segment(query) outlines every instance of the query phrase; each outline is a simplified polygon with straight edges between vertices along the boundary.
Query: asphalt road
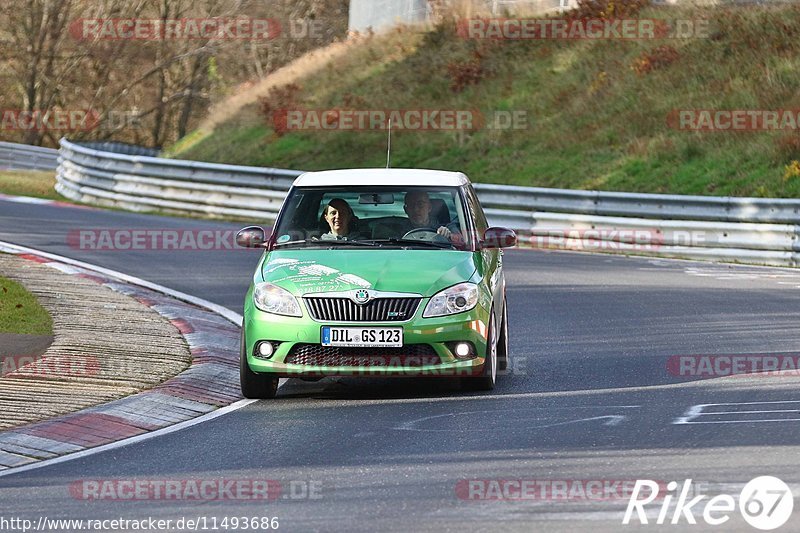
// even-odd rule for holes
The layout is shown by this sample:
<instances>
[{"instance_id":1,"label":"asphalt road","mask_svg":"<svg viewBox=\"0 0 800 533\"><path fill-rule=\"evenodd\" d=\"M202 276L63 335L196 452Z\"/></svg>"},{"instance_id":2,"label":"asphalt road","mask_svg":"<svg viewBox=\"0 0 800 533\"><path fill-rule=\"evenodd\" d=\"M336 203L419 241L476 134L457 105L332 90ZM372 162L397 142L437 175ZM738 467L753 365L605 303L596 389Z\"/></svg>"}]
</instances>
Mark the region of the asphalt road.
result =
<instances>
[{"instance_id":1,"label":"asphalt road","mask_svg":"<svg viewBox=\"0 0 800 533\"><path fill-rule=\"evenodd\" d=\"M677 375L674 356L782 353L800 354L800 271L574 253L512 250L506 253L512 365L493 393L460 393L453 383L439 381L330 379L315 383L289 380L275 401L262 401L185 430L107 452L0 479L0 517L101 519L206 518L206 531L229 517L278 517L281 531L618 531L628 500L614 491L604 499L549 491L544 497L522 497L509 491L506 498L469 499L495 495L489 487L516 487L506 480L534 480L577 488L646 478L661 483L693 479L693 495L731 494L737 498L745 483L758 476L778 476L800 496L800 380L794 377L697 378ZM237 229L239 225L0 201L0 238L128 273L215 302L238 312L258 254L248 251L97 251L68 244L68 232L83 229ZM204 501L85 499L69 489L82 480L217 480L278 480L284 490L276 501ZM701 515L707 498L692 508L699 525L690 528L684 515L677 525L654 526L663 499L646 506L650 524L643 530L755 531L735 509L723 526L708 526ZM781 530L800 531L800 508Z\"/></svg>"}]
</instances>

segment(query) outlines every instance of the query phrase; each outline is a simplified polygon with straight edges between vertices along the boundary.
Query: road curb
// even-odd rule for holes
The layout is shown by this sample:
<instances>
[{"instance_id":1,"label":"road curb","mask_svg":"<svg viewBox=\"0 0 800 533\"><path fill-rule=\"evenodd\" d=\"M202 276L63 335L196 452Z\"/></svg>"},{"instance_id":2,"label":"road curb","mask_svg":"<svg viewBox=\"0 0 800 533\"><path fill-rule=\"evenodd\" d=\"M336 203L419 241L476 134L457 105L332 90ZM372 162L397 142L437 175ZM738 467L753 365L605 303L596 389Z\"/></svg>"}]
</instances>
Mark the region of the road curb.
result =
<instances>
[{"instance_id":1,"label":"road curb","mask_svg":"<svg viewBox=\"0 0 800 533\"><path fill-rule=\"evenodd\" d=\"M192 364L185 371L153 388L124 398L55 418L0 432L0 471L4 474L37 462L106 445L159 430L197 418L241 400L238 382L238 359L239 329L234 312L223 314L180 299L167 290L161 291L153 284L147 287L134 284L130 280L117 279L108 271L81 266L75 261L60 261L53 255L0 242L0 251L43 264L69 274L86 278L133 298L169 320L180 332L192 352Z\"/></svg>"},{"instance_id":2,"label":"road curb","mask_svg":"<svg viewBox=\"0 0 800 533\"><path fill-rule=\"evenodd\" d=\"M70 202L65 200L57 200L33 197L28 196L8 195L0 193L0 200L18 203L55 206L60 207L66 207L89 210L103 210L103 208Z\"/></svg>"}]
</instances>

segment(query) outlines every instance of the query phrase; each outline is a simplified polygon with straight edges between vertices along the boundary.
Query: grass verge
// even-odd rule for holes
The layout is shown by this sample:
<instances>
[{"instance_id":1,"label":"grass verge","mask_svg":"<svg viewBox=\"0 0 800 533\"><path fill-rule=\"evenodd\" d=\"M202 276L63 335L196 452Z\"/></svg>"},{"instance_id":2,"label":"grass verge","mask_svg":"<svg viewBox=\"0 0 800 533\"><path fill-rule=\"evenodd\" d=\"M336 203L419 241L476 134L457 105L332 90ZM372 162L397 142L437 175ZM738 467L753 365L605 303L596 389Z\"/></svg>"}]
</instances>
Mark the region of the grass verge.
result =
<instances>
[{"instance_id":1,"label":"grass verge","mask_svg":"<svg viewBox=\"0 0 800 533\"><path fill-rule=\"evenodd\" d=\"M0 193L18 196L25 196L56 200L67 200L56 192L54 188L56 181L54 173L50 171L28 171L0 170Z\"/></svg>"},{"instance_id":2,"label":"grass verge","mask_svg":"<svg viewBox=\"0 0 800 533\"><path fill-rule=\"evenodd\" d=\"M35 335L52 335L52 320L49 314L37 301L35 297L20 284L0 276L0 333L9 333Z\"/></svg>"},{"instance_id":3,"label":"grass verge","mask_svg":"<svg viewBox=\"0 0 800 533\"><path fill-rule=\"evenodd\" d=\"M78 202L62 196L55 191L54 186L56 181L54 176L51 172L29 171L15 171L5 170L0 172L0 193L15 196L24 196L62 201L78 205L95 206L82 202ZM183 218L216 220L234 222L245 222L252 221L252 218L208 215L201 213L180 213L172 211L155 209L153 210L137 211L138 214ZM112 206L104 206L103 209L122 212L130 212L130 210Z\"/></svg>"},{"instance_id":4,"label":"grass verge","mask_svg":"<svg viewBox=\"0 0 800 533\"><path fill-rule=\"evenodd\" d=\"M396 131L393 141L393 166L463 170L476 182L582 189L661 193L800 198L800 127L771 131L683 131L670 122L677 110L800 110L800 6L791 3L761 6L667 6L646 8L638 16L645 19L707 20L710 31L703 37L639 40L468 40L459 35L453 23L444 23L429 31L402 29L368 39L310 75L293 81L300 88L273 94L270 108L383 110L400 109L477 109L490 118L497 111L527 111L528 127L519 130L483 128L468 132ZM215 162L312 170L385 165L385 131L277 131L258 104L249 104L218 123L211 135L195 136L172 152L178 157Z\"/></svg>"}]
</instances>

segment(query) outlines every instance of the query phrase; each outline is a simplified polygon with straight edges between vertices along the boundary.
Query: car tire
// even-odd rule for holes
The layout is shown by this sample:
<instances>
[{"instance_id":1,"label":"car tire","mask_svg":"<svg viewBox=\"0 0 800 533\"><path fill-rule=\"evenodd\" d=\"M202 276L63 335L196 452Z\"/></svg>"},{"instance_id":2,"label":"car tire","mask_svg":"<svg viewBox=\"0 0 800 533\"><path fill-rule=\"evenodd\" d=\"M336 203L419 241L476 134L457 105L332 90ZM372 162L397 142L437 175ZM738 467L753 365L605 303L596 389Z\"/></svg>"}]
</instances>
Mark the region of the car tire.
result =
<instances>
[{"instance_id":1,"label":"car tire","mask_svg":"<svg viewBox=\"0 0 800 533\"><path fill-rule=\"evenodd\" d=\"M244 331L242 331L240 343L240 386L242 394L245 398L252 399L274 399L277 393L279 378L268 374L259 374L252 371L247 362L247 357Z\"/></svg>"},{"instance_id":2,"label":"car tire","mask_svg":"<svg viewBox=\"0 0 800 533\"><path fill-rule=\"evenodd\" d=\"M462 378L462 389L474 391L488 391L493 390L495 385L498 365L498 339L496 321L493 310L490 315L490 323L488 333L487 353L483 367L481 376Z\"/></svg>"},{"instance_id":3,"label":"car tire","mask_svg":"<svg viewBox=\"0 0 800 533\"><path fill-rule=\"evenodd\" d=\"M504 296L503 305L503 315L500 330L500 336L498 344L498 355L497 360L498 364L497 371L506 371L509 364L509 352L508 319L507 302Z\"/></svg>"}]
</instances>

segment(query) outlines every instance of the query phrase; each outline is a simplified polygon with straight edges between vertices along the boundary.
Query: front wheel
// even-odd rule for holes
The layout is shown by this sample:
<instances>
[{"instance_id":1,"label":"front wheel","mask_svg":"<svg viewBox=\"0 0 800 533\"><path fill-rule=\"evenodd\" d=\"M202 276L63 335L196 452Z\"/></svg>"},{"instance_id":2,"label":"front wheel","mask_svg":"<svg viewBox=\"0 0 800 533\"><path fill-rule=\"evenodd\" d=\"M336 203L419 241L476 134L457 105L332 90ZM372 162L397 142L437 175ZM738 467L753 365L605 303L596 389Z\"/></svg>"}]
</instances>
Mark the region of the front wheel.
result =
<instances>
[{"instance_id":1,"label":"front wheel","mask_svg":"<svg viewBox=\"0 0 800 533\"><path fill-rule=\"evenodd\" d=\"M502 322L500 328L500 336L498 344L498 371L506 371L509 364L509 346L508 323L508 308L506 300L504 296L503 305L503 313Z\"/></svg>"},{"instance_id":2,"label":"front wheel","mask_svg":"<svg viewBox=\"0 0 800 533\"><path fill-rule=\"evenodd\" d=\"M268 374L259 374L252 371L247 362L247 357L244 331L242 331L240 345L240 386L242 394L245 398L252 399L274 399L277 393L279 378Z\"/></svg>"},{"instance_id":3,"label":"front wheel","mask_svg":"<svg viewBox=\"0 0 800 533\"><path fill-rule=\"evenodd\" d=\"M462 378L462 388L474 391L488 391L493 390L496 383L496 378L498 366L498 332L493 309L490 315L490 323L489 327L487 349L482 375L477 377L472 377Z\"/></svg>"}]
</instances>

